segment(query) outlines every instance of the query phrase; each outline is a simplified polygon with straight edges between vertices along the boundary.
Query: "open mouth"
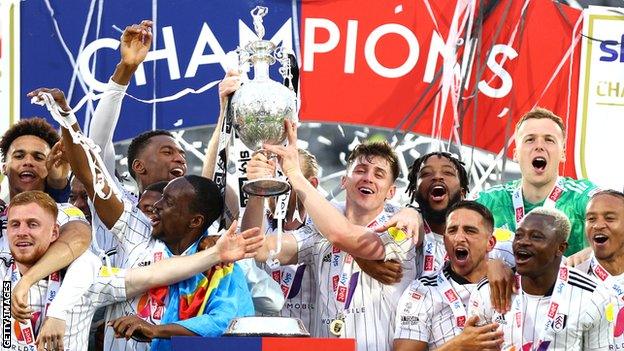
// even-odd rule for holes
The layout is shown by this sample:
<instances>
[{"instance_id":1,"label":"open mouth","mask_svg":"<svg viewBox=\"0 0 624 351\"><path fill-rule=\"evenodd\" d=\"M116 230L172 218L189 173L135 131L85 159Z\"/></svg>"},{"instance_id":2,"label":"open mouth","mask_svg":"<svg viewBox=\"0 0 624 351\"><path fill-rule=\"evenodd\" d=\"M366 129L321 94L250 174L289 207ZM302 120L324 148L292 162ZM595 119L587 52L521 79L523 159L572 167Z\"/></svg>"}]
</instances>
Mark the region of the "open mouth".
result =
<instances>
[{"instance_id":1,"label":"open mouth","mask_svg":"<svg viewBox=\"0 0 624 351\"><path fill-rule=\"evenodd\" d=\"M430 192L430 196L433 201L441 201L445 198L447 194L447 190L445 186L441 185L436 185L431 188Z\"/></svg>"},{"instance_id":2,"label":"open mouth","mask_svg":"<svg viewBox=\"0 0 624 351\"><path fill-rule=\"evenodd\" d=\"M532 253L528 251L523 249L518 249L520 250L516 250L516 252L514 254L516 261L516 263L522 263L532 258L533 254Z\"/></svg>"},{"instance_id":3,"label":"open mouth","mask_svg":"<svg viewBox=\"0 0 624 351\"><path fill-rule=\"evenodd\" d=\"M370 195L374 194L374 191L371 189L367 187L361 187L357 189L361 192L359 193L361 193L365 195Z\"/></svg>"},{"instance_id":4,"label":"open mouth","mask_svg":"<svg viewBox=\"0 0 624 351\"><path fill-rule=\"evenodd\" d=\"M24 182L30 182L35 180L36 176L34 172L28 171L24 171L20 173L19 174L19 179Z\"/></svg>"},{"instance_id":5,"label":"open mouth","mask_svg":"<svg viewBox=\"0 0 624 351\"><path fill-rule=\"evenodd\" d=\"M606 235L602 234L597 234L593 236L593 241L598 244L603 244L607 242L609 238Z\"/></svg>"},{"instance_id":6,"label":"open mouth","mask_svg":"<svg viewBox=\"0 0 624 351\"><path fill-rule=\"evenodd\" d=\"M459 248L455 248L454 252L455 256L458 261L464 261L468 258L469 252L466 248L458 247Z\"/></svg>"},{"instance_id":7,"label":"open mouth","mask_svg":"<svg viewBox=\"0 0 624 351\"><path fill-rule=\"evenodd\" d=\"M184 175L184 170L181 168L177 167L170 170L170 174L175 177L180 177Z\"/></svg>"},{"instance_id":8,"label":"open mouth","mask_svg":"<svg viewBox=\"0 0 624 351\"><path fill-rule=\"evenodd\" d=\"M533 159L532 164L532 165L535 169L540 171L544 171L546 166L547 166L547 162L545 158L543 157L537 157Z\"/></svg>"}]
</instances>

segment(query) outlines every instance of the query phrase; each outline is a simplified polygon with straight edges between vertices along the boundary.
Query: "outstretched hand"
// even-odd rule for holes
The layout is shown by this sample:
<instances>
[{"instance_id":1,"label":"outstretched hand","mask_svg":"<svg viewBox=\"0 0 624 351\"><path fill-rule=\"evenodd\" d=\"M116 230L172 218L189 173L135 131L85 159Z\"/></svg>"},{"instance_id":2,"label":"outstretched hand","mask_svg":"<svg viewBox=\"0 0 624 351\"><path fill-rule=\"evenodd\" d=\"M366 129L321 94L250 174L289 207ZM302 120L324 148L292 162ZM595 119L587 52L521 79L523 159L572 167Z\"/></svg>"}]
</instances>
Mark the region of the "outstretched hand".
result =
<instances>
[{"instance_id":1,"label":"outstretched hand","mask_svg":"<svg viewBox=\"0 0 624 351\"><path fill-rule=\"evenodd\" d=\"M239 234L236 233L237 229L237 221L235 220L226 232L220 236L215 245L215 247L219 255L220 261L223 263L231 263L241 259L255 257L258 249L262 247L263 243L264 237L260 232L260 229L256 227L245 231Z\"/></svg>"}]
</instances>

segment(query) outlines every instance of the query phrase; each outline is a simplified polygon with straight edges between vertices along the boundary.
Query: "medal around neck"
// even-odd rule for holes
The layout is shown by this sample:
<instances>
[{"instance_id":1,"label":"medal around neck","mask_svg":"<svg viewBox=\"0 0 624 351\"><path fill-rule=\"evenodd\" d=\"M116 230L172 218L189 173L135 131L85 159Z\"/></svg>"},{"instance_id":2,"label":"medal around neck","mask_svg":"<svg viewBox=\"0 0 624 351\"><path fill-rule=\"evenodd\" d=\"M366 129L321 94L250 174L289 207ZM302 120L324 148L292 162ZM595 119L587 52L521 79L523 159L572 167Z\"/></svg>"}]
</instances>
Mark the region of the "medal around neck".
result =
<instances>
[{"instance_id":1,"label":"medal around neck","mask_svg":"<svg viewBox=\"0 0 624 351\"><path fill-rule=\"evenodd\" d=\"M234 94L232 98L230 111L234 127L244 145L254 151L263 153L268 157L274 156L261 148L263 144L279 145L286 141L286 133L284 127L284 120L290 120L297 123L297 104L296 95L293 90L269 78L269 67L277 61L281 64L280 72L284 79L292 80L288 55L283 47L278 47L270 41L263 40L264 30L262 19L269 10L265 7L258 6L250 13L254 19L254 28L259 40L250 42L242 49L237 49L241 66L248 63L254 67L254 78L240 87ZM273 177L266 177L245 182L241 189L251 195L268 197L283 194L290 190L290 186L286 181L277 179Z\"/></svg>"}]
</instances>

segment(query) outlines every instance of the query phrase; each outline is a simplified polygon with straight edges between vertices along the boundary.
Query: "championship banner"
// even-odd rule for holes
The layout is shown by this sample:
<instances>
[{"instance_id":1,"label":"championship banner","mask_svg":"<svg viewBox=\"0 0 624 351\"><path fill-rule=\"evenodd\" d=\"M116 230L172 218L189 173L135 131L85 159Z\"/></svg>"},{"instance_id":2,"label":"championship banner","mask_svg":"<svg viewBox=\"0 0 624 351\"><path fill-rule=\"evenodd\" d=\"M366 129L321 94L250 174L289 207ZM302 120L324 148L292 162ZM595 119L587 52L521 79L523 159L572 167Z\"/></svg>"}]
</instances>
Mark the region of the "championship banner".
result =
<instances>
[{"instance_id":1,"label":"championship banner","mask_svg":"<svg viewBox=\"0 0 624 351\"><path fill-rule=\"evenodd\" d=\"M624 14L605 7L591 7L584 11L584 18L579 91L575 152L577 173L581 177L593 179L601 187L622 190L624 186L624 163L614 161L614 156L617 158L624 145L622 134L624 127Z\"/></svg>"},{"instance_id":2,"label":"championship banner","mask_svg":"<svg viewBox=\"0 0 624 351\"><path fill-rule=\"evenodd\" d=\"M517 1L436 1L424 0L400 4L369 0L314 1L310 2L266 0L261 3L270 10L265 19L266 39L295 51L300 67L300 120L305 123L300 134L311 151L322 159L332 159L328 172L344 168L344 155L355 142L375 135L395 143L406 164L426 150L443 149L472 157L471 180L477 190L487 181L493 181L492 173L503 170L513 151L513 126L522 115L536 106L548 108L563 118L568 128L567 161L562 170L564 175L577 176L575 141L581 33L583 18L581 11L549 0ZM20 100L23 116L40 115L39 107L30 105L25 93L41 86L63 88L73 107L86 96L93 97L100 93L119 59L119 39L124 27L148 18L154 21L154 47L130 84L114 141L128 140L143 131L155 128L184 131L188 137L198 127L215 124L218 113L217 84L228 68L227 53L256 38L249 13L256 4L247 2L157 1L110 2L86 1L76 3L54 2L21 2L22 17L38 19L22 24L21 41L22 68ZM184 144L198 160L209 136L204 133ZM87 127L97 101L88 100L77 115L81 124ZM280 77L273 66L270 76ZM414 142L416 135L425 139Z\"/></svg>"}]
</instances>

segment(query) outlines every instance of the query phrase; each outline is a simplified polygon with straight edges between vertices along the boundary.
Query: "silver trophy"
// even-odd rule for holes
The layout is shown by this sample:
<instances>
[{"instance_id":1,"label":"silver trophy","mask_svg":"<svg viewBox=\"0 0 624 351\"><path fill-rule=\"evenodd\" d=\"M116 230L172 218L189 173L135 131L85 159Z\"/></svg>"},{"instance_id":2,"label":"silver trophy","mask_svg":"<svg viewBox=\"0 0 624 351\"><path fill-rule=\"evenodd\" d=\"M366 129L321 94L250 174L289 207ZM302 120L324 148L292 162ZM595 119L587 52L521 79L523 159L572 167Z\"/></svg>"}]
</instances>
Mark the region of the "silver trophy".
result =
<instances>
[{"instance_id":1,"label":"silver trophy","mask_svg":"<svg viewBox=\"0 0 624 351\"><path fill-rule=\"evenodd\" d=\"M267 158L275 156L262 148L263 143L275 145L282 144L287 140L284 125L285 120L297 121L296 95L293 90L269 78L269 67L277 61L281 62L280 74L286 79L292 79L288 55L282 47L277 48L272 42L263 39L265 32L262 19L269 10L265 7L258 6L250 12L254 20L254 28L259 40L251 42L242 49L238 49L240 65L248 63L254 67L254 76L252 80L242 85L234 94L231 100L231 109L233 125L244 145L253 151L264 153ZM283 194L290 190L288 182L271 177L267 177L246 182L242 188L248 194L267 197Z\"/></svg>"}]
</instances>

